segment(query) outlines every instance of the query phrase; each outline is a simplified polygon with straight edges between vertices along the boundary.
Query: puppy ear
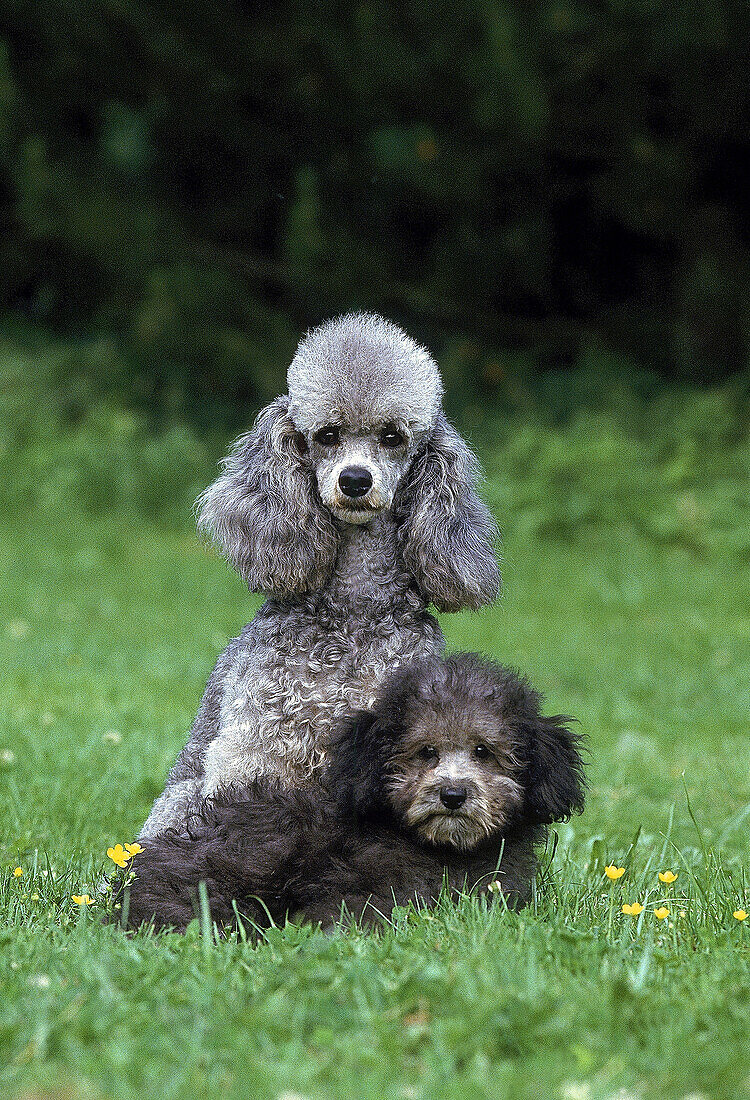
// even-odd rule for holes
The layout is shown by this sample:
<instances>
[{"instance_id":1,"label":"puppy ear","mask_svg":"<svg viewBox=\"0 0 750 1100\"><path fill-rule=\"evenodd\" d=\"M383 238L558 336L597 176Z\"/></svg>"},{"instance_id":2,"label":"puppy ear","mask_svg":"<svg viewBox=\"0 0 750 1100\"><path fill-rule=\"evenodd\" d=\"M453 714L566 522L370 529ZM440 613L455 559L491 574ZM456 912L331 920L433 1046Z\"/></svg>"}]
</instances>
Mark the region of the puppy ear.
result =
<instances>
[{"instance_id":1,"label":"puppy ear","mask_svg":"<svg viewBox=\"0 0 750 1100\"><path fill-rule=\"evenodd\" d=\"M441 413L423 452L417 455L396 502L397 513L402 517L400 532L404 562L414 577L423 597L442 611L456 611L466 607L477 609L492 602L499 593L500 579L495 549L498 533L496 524L485 504L476 496L475 485L479 478L479 467L476 457L463 439Z\"/></svg>"},{"instance_id":2,"label":"puppy ear","mask_svg":"<svg viewBox=\"0 0 750 1100\"><path fill-rule=\"evenodd\" d=\"M330 780L341 810L348 816L363 818L373 815L383 804L384 796L383 778L384 736L381 717L373 711L359 711L332 737L330 749Z\"/></svg>"},{"instance_id":3,"label":"puppy ear","mask_svg":"<svg viewBox=\"0 0 750 1100\"><path fill-rule=\"evenodd\" d=\"M334 561L337 537L330 517L318 498L313 471L306 461L303 439L288 415L289 398L283 395L262 410L250 432L240 437L223 463L224 473L197 499L199 529L208 532L252 590L280 597L297 595L320 587L328 577Z\"/></svg>"},{"instance_id":4,"label":"puppy ear","mask_svg":"<svg viewBox=\"0 0 750 1100\"><path fill-rule=\"evenodd\" d=\"M566 724L573 720L563 716L540 717L531 723L527 731L527 762L525 780L525 809L527 817L533 824L547 824L569 818L574 812L579 813L583 811L585 788L584 764L579 751L582 738L572 732Z\"/></svg>"}]
</instances>

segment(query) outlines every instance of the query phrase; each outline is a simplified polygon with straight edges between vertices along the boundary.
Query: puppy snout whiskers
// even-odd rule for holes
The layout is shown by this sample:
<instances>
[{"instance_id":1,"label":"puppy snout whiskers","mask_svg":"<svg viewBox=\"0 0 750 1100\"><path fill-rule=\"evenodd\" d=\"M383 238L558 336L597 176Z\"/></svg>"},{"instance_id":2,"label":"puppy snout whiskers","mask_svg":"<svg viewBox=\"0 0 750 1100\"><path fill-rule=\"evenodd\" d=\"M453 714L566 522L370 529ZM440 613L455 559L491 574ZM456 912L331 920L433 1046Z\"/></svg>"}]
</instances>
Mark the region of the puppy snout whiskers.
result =
<instances>
[{"instance_id":1,"label":"puppy snout whiskers","mask_svg":"<svg viewBox=\"0 0 750 1100\"><path fill-rule=\"evenodd\" d=\"M341 491L347 496L355 499L366 495L372 487L373 481L372 475L366 468L358 466L346 467L340 474L338 480Z\"/></svg>"},{"instance_id":2,"label":"puppy snout whiskers","mask_svg":"<svg viewBox=\"0 0 750 1100\"><path fill-rule=\"evenodd\" d=\"M466 800L467 796L467 789L463 786L446 786L440 788L440 800L450 810L458 809Z\"/></svg>"}]
</instances>

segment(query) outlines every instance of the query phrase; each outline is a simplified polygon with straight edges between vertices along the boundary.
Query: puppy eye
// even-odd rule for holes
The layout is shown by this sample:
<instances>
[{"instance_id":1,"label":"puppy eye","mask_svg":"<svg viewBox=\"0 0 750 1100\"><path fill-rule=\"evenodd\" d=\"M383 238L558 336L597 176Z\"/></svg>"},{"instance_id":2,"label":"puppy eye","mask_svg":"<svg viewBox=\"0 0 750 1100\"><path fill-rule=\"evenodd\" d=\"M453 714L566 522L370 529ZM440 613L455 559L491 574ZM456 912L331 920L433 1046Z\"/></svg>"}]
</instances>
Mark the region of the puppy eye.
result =
<instances>
[{"instance_id":1,"label":"puppy eye","mask_svg":"<svg viewBox=\"0 0 750 1100\"><path fill-rule=\"evenodd\" d=\"M338 444L340 440L340 430L337 426L332 425L325 426L317 431L313 437L316 442L326 446L330 446Z\"/></svg>"},{"instance_id":2,"label":"puppy eye","mask_svg":"<svg viewBox=\"0 0 750 1100\"><path fill-rule=\"evenodd\" d=\"M482 744L479 744L475 747L474 754L478 759L487 759L490 755L490 751L486 745Z\"/></svg>"},{"instance_id":3,"label":"puppy eye","mask_svg":"<svg viewBox=\"0 0 750 1100\"><path fill-rule=\"evenodd\" d=\"M432 746L425 746L421 748L417 754L419 758L425 761L435 761L438 757L438 751Z\"/></svg>"},{"instance_id":4,"label":"puppy eye","mask_svg":"<svg viewBox=\"0 0 750 1100\"><path fill-rule=\"evenodd\" d=\"M405 439L402 433L392 426L386 426L383 430L380 436L380 441L381 445L387 448L396 448L404 444Z\"/></svg>"}]
</instances>

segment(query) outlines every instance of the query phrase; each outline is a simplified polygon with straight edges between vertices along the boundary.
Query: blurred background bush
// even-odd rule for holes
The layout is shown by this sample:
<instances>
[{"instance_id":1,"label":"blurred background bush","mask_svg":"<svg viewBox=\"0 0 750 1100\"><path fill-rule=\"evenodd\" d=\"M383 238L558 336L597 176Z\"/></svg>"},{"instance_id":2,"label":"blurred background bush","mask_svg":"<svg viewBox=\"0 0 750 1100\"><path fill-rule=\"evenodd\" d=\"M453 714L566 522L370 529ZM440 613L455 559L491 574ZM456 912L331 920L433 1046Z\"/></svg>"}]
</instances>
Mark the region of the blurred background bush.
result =
<instances>
[{"instance_id":1,"label":"blurred background bush","mask_svg":"<svg viewBox=\"0 0 750 1100\"><path fill-rule=\"evenodd\" d=\"M441 361L450 409L483 450L496 509L525 532L565 537L593 522L637 528L651 538L750 553L747 506L750 321L750 7L742 0L666 4L651 0L411 3L166 3L156 0L7 0L0 10L0 277L5 317L0 355L0 500L18 506L135 510L156 516L179 511L208 477L228 434L248 422L256 407L284 388L284 372L301 332L324 317L356 307L382 311L430 346Z\"/></svg>"}]
</instances>

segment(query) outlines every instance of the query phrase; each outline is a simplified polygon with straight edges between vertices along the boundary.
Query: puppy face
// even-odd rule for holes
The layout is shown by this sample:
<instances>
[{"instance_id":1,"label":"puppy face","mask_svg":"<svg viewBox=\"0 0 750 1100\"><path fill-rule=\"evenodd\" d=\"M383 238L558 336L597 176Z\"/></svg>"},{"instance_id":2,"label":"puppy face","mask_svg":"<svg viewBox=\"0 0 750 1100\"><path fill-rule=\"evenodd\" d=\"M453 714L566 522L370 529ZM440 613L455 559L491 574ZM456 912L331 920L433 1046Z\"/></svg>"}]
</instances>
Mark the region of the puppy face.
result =
<instances>
[{"instance_id":1,"label":"puppy face","mask_svg":"<svg viewBox=\"0 0 750 1100\"><path fill-rule=\"evenodd\" d=\"M584 768L579 749L581 738L568 728L569 718L541 715L541 696L515 671L466 653L426 659L393 672L372 710L361 713L340 729L332 748L332 778L346 813L375 820L392 817L402 826L414 831L421 842L469 851L483 841L516 829L537 829L583 810L585 786Z\"/></svg>"},{"instance_id":2,"label":"puppy face","mask_svg":"<svg viewBox=\"0 0 750 1100\"><path fill-rule=\"evenodd\" d=\"M386 794L397 816L425 842L467 850L500 831L521 804L524 793L519 778L521 769L510 732L499 720L496 712L482 700L464 701L445 699L439 707L427 703L408 725L393 752L385 785Z\"/></svg>"}]
</instances>

